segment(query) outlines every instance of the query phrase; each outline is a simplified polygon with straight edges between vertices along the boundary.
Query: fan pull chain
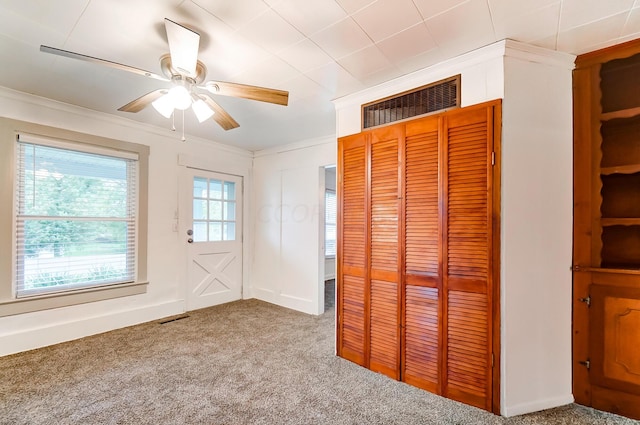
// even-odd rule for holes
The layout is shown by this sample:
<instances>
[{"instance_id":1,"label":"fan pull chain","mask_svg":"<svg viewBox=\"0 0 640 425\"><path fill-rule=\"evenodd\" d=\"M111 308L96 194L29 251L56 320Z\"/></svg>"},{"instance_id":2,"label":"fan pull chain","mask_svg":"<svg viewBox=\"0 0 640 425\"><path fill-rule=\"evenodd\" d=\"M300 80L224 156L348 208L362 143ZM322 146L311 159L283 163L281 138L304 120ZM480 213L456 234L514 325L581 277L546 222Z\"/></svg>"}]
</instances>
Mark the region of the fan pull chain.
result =
<instances>
[{"instance_id":1,"label":"fan pull chain","mask_svg":"<svg viewBox=\"0 0 640 425\"><path fill-rule=\"evenodd\" d=\"M184 130L185 132L185 126L184 121L185 123L185 113L183 109L182 114L182 139L181 137L182 142L185 142L186 140Z\"/></svg>"}]
</instances>

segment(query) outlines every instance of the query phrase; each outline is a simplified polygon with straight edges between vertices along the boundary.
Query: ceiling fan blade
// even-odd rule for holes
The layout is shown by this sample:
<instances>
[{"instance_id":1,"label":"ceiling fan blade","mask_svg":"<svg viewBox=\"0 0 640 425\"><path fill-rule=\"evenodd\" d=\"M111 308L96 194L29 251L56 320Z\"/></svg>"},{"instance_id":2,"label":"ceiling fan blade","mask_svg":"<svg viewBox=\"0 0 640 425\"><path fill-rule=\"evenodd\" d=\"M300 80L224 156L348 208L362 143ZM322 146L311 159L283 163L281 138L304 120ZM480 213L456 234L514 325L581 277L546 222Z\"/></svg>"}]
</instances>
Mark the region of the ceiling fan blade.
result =
<instances>
[{"instance_id":1,"label":"ceiling fan blade","mask_svg":"<svg viewBox=\"0 0 640 425\"><path fill-rule=\"evenodd\" d=\"M239 127L239 124L219 105L212 99L206 95L199 95L209 107L214 110L215 113L212 118L225 130L230 130Z\"/></svg>"},{"instance_id":2,"label":"ceiling fan blade","mask_svg":"<svg viewBox=\"0 0 640 425\"><path fill-rule=\"evenodd\" d=\"M287 106L288 104L288 91L234 83L214 81L208 81L205 85L200 87L205 89L215 94L242 98Z\"/></svg>"},{"instance_id":3,"label":"ceiling fan blade","mask_svg":"<svg viewBox=\"0 0 640 425\"><path fill-rule=\"evenodd\" d=\"M139 112L147 106L168 92L166 89L159 89L148 93L138 98L119 108L118 111L128 112L135 113Z\"/></svg>"},{"instance_id":4,"label":"ceiling fan blade","mask_svg":"<svg viewBox=\"0 0 640 425\"><path fill-rule=\"evenodd\" d=\"M165 25L170 51L172 67L180 72L192 77L196 77L196 69L199 46L200 35L192 30L165 18Z\"/></svg>"},{"instance_id":5,"label":"ceiling fan blade","mask_svg":"<svg viewBox=\"0 0 640 425\"><path fill-rule=\"evenodd\" d=\"M167 79L152 72L122 64L77 53L43 45L40 46L40 51L56 55L85 61L99 64L113 68L152 78L163 81L170 81Z\"/></svg>"}]
</instances>

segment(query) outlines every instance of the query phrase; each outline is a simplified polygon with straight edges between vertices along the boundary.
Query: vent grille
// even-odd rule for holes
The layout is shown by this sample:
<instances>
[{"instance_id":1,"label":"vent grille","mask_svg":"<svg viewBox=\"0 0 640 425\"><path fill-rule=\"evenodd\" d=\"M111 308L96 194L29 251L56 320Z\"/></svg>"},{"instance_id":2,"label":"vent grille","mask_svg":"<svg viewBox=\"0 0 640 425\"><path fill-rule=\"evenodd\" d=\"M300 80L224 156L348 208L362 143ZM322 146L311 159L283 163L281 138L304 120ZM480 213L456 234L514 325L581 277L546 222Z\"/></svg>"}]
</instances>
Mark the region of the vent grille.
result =
<instances>
[{"instance_id":1,"label":"vent grille","mask_svg":"<svg viewBox=\"0 0 640 425\"><path fill-rule=\"evenodd\" d=\"M363 122L363 129L374 127L450 108L459 107L460 93L460 75L430 84L411 91L373 102L362 106Z\"/></svg>"}]
</instances>

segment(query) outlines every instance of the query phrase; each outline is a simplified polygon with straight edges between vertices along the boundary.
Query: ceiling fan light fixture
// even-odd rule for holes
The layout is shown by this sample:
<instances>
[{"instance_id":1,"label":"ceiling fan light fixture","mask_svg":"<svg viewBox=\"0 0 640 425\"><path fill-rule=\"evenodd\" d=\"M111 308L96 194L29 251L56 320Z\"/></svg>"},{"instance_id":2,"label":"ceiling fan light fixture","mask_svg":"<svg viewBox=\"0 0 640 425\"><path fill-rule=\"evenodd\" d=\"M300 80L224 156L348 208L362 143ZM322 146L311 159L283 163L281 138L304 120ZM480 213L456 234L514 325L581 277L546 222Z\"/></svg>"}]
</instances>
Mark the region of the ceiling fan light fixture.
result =
<instances>
[{"instance_id":1,"label":"ceiling fan light fixture","mask_svg":"<svg viewBox=\"0 0 640 425\"><path fill-rule=\"evenodd\" d=\"M192 108L199 122L201 123L212 117L214 115L215 111L210 108L202 99L198 98L199 99L193 101Z\"/></svg>"},{"instance_id":2,"label":"ceiling fan light fixture","mask_svg":"<svg viewBox=\"0 0 640 425\"><path fill-rule=\"evenodd\" d=\"M170 118L174 110L174 104L172 96L168 93L164 94L164 95L152 102L152 106L162 115L166 118Z\"/></svg>"},{"instance_id":3,"label":"ceiling fan light fixture","mask_svg":"<svg viewBox=\"0 0 640 425\"><path fill-rule=\"evenodd\" d=\"M170 96L173 103L174 108L181 110L185 110L191 106L192 101L191 96L188 90L182 85L177 86L173 87L169 90L168 96Z\"/></svg>"}]
</instances>

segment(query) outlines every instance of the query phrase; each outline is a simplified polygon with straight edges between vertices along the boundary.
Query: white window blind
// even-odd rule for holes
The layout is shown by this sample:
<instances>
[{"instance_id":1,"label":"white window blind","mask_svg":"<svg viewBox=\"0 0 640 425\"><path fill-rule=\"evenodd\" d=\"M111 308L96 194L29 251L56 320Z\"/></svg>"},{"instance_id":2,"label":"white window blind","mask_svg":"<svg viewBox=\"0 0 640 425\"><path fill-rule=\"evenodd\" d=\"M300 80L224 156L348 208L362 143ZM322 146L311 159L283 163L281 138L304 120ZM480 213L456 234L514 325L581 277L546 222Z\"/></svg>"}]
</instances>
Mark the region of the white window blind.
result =
<instances>
[{"instance_id":1,"label":"white window blind","mask_svg":"<svg viewBox=\"0 0 640 425\"><path fill-rule=\"evenodd\" d=\"M336 239L337 215L336 192L327 189L325 192L325 257L334 257L336 254Z\"/></svg>"},{"instance_id":2,"label":"white window blind","mask_svg":"<svg viewBox=\"0 0 640 425\"><path fill-rule=\"evenodd\" d=\"M16 234L16 297L22 297L96 286L132 282L136 279L137 191L137 160L133 154L108 149L72 144L20 134L17 147Z\"/></svg>"}]
</instances>

